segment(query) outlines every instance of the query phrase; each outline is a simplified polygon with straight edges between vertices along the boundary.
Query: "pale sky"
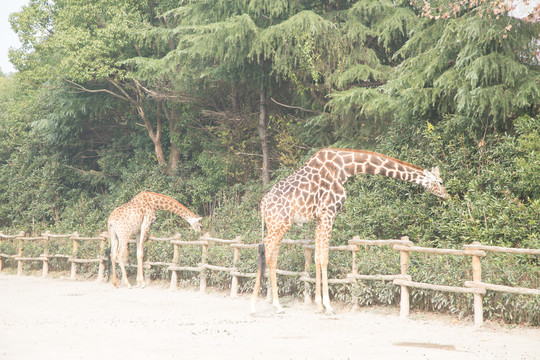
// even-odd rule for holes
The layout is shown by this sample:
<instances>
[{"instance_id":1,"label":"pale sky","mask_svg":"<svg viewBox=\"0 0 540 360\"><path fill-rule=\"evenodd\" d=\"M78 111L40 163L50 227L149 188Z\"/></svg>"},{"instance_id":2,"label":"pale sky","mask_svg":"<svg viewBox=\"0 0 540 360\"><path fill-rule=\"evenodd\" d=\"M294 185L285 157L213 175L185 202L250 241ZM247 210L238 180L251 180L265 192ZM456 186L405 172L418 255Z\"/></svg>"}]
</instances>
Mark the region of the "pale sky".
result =
<instances>
[{"instance_id":1,"label":"pale sky","mask_svg":"<svg viewBox=\"0 0 540 360\"><path fill-rule=\"evenodd\" d=\"M514 10L510 12L510 16L511 15L518 18L522 18L529 15L540 3L540 0L529 0L527 5L522 1L514 0L515 6Z\"/></svg>"},{"instance_id":2,"label":"pale sky","mask_svg":"<svg viewBox=\"0 0 540 360\"><path fill-rule=\"evenodd\" d=\"M21 47L17 36L11 28L9 21L9 16L11 13L20 11L23 5L27 5L30 0L0 0L0 68L4 74L10 73L15 71L12 64L9 62L8 53L10 47L15 48ZM529 0L528 6L523 6L523 0L513 0L518 5L513 15L517 17L522 17L528 14L533 10L535 6L539 4L540 0Z\"/></svg>"},{"instance_id":3,"label":"pale sky","mask_svg":"<svg viewBox=\"0 0 540 360\"><path fill-rule=\"evenodd\" d=\"M9 21L9 16L11 13L20 11L23 5L27 5L30 0L0 0L0 68L4 74L10 73L15 71L12 64L9 62L8 53L10 47L17 48L21 47L17 36L11 28Z\"/></svg>"}]
</instances>

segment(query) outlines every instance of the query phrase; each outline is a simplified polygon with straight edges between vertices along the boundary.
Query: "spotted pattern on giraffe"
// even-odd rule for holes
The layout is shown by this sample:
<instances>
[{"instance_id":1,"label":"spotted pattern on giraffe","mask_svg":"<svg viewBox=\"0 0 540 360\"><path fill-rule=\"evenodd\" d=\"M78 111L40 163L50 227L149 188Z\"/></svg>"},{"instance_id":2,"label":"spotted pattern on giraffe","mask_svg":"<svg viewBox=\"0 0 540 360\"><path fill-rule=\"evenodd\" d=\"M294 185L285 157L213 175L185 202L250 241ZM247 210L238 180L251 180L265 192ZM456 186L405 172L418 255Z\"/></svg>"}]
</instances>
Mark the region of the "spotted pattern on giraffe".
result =
<instances>
[{"instance_id":1,"label":"spotted pattern on giraffe","mask_svg":"<svg viewBox=\"0 0 540 360\"><path fill-rule=\"evenodd\" d=\"M385 155L363 150L345 149L322 149L307 160L305 164L286 178L275 184L263 198L260 205L263 235L266 223L267 235L265 242L265 259L270 276L273 304L279 312L283 311L278 298L276 274L277 258L281 241L293 222L304 223L313 219L317 220L315 240L316 286L315 293L315 304L320 311L326 308L327 312L333 312L329 302L327 272L329 240L335 216L346 200L346 192L343 184L352 176L358 174L377 174L422 185L428 192L445 199L449 198L441 180L438 166L430 171L417 166ZM257 277L252 298L251 312L255 312L260 283L260 269Z\"/></svg>"},{"instance_id":2,"label":"spotted pattern on giraffe","mask_svg":"<svg viewBox=\"0 0 540 360\"><path fill-rule=\"evenodd\" d=\"M110 253L112 273L112 280L114 287L118 286L116 274L116 262L118 262L122 271L122 282L125 286L130 287L125 268L128 256L128 242L132 235L135 235L137 242L137 286L145 287L143 272L144 243L147 241L150 227L156 219L155 212L159 210L163 210L171 212L185 219L195 231L199 232L201 229L202 218L192 212L176 200L164 195L146 191L143 191L134 197L133 199L113 210L108 219L108 228L110 240Z\"/></svg>"}]
</instances>

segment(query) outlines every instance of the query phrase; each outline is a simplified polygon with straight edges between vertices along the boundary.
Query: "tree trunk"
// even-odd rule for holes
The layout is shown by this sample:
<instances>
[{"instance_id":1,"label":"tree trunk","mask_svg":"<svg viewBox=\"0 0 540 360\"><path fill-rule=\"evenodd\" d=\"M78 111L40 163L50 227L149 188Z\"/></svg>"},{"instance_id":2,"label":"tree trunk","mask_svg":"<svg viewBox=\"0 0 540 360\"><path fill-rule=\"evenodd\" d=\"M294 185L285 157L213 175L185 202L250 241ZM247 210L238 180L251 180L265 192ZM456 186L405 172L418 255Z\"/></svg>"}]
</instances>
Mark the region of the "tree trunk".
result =
<instances>
[{"instance_id":1,"label":"tree trunk","mask_svg":"<svg viewBox=\"0 0 540 360\"><path fill-rule=\"evenodd\" d=\"M176 107L175 104L169 114L166 109L166 105L164 105L164 111L169 123L170 141L170 151L168 164L167 169L167 173L170 175L174 175L176 171L180 157L180 150L176 144L173 140L174 134L177 132L178 118L176 111Z\"/></svg>"},{"instance_id":2,"label":"tree trunk","mask_svg":"<svg viewBox=\"0 0 540 360\"><path fill-rule=\"evenodd\" d=\"M162 125L161 121L158 116L156 131L154 131L151 123L148 119L142 105L138 105L137 109L142 119L155 148L155 152L158 163L161 169L166 166L167 162L164 155L161 141L162 135Z\"/></svg>"},{"instance_id":3,"label":"tree trunk","mask_svg":"<svg viewBox=\"0 0 540 360\"><path fill-rule=\"evenodd\" d=\"M238 103L238 99L237 94L236 85L233 85L231 93L232 99L232 103L233 113L237 114L240 112Z\"/></svg>"},{"instance_id":4,"label":"tree trunk","mask_svg":"<svg viewBox=\"0 0 540 360\"><path fill-rule=\"evenodd\" d=\"M158 161L158 166L163 167L167 164L163 150L161 141L161 137L154 139L153 137L152 140L154 144L156 156Z\"/></svg>"},{"instance_id":5,"label":"tree trunk","mask_svg":"<svg viewBox=\"0 0 540 360\"><path fill-rule=\"evenodd\" d=\"M267 114L266 93L266 89L267 88L263 87L260 93L260 112L258 129L261 143L263 163L262 166L262 182L264 188L270 183L270 160L268 147L267 128Z\"/></svg>"}]
</instances>

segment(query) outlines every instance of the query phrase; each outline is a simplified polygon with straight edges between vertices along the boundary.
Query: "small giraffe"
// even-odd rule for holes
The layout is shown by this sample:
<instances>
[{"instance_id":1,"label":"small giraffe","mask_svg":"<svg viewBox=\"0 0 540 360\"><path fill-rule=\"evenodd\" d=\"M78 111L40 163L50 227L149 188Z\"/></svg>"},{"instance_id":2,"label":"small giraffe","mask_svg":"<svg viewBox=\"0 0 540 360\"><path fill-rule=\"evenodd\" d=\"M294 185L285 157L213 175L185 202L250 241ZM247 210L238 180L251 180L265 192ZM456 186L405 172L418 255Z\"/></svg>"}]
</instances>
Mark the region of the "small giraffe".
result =
<instances>
[{"instance_id":1,"label":"small giraffe","mask_svg":"<svg viewBox=\"0 0 540 360\"><path fill-rule=\"evenodd\" d=\"M306 163L291 175L274 185L261 201L260 207L261 211L263 238L265 221L267 228L267 238L260 252L259 267L251 303L251 312L254 313L262 276L264 276L264 265L268 263L274 308L279 312L284 311L279 303L276 276L277 259L281 241L293 222L301 224L316 218L315 251L316 277L315 302L318 311L322 311L324 306L329 314L333 313L329 298L327 273L329 244L329 239L336 213L346 200L346 193L343 185L349 177L360 173L369 174L377 174L419 184L425 187L428 192L444 199L450 198L444 187L437 166L430 171L385 155L367 151L346 149L322 149L308 159ZM321 274L322 276L322 300L321 297Z\"/></svg>"},{"instance_id":2,"label":"small giraffe","mask_svg":"<svg viewBox=\"0 0 540 360\"><path fill-rule=\"evenodd\" d=\"M201 230L201 223L202 217L198 217L179 202L167 196L151 192L143 191L137 195L129 202L113 210L108 220L108 228L110 239L110 258L112 262L112 266L113 286L118 286L117 281L115 264L118 260L122 273L122 281L128 288L130 285L126 274L125 265L128 255L128 241L134 233L137 241L137 286L145 287L143 272L143 265L144 243L147 239L149 230L156 218L155 211L160 210L170 211L187 220L193 229L198 232Z\"/></svg>"}]
</instances>

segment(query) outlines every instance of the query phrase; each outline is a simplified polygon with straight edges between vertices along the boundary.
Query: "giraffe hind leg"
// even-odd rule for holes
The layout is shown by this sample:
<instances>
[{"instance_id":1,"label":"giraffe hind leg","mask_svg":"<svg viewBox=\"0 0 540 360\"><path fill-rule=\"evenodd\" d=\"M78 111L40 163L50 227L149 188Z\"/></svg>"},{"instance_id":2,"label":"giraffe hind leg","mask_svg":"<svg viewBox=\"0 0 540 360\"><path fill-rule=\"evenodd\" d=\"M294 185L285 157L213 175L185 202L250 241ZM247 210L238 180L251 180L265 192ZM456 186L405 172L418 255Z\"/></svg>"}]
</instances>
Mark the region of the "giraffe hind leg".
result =
<instances>
[{"instance_id":1,"label":"giraffe hind leg","mask_svg":"<svg viewBox=\"0 0 540 360\"><path fill-rule=\"evenodd\" d=\"M127 277L127 274L125 265L127 261L129 253L128 246L128 241L129 237L122 237L120 241L118 252L118 262L122 272L122 282L127 288L131 288L131 286Z\"/></svg>"},{"instance_id":2,"label":"giraffe hind leg","mask_svg":"<svg viewBox=\"0 0 540 360\"><path fill-rule=\"evenodd\" d=\"M115 230L113 226L109 225L110 244L108 256L109 264L109 272L108 277L110 277L112 272L112 283L114 287L118 287L118 281L116 271L116 266L118 251L119 240Z\"/></svg>"},{"instance_id":3,"label":"giraffe hind leg","mask_svg":"<svg viewBox=\"0 0 540 360\"><path fill-rule=\"evenodd\" d=\"M259 244L259 265L257 275L256 274L254 289L251 302L251 309L250 313L253 314L256 312L256 304L261 284L265 282L265 270L266 266L265 251L265 244Z\"/></svg>"},{"instance_id":4,"label":"giraffe hind leg","mask_svg":"<svg viewBox=\"0 0 540 360\"><path fill-rule=\"evenodd\" d=\"M327 270L328 266L329 243L329 239L332 228L332 220L327 220L325 221L321 221L317 224L316 231L316 252L315 256L316 268L316 288L315 301L318 311L323 311L323 305L326 310L326 314L333 315L334 313L330 303L329 297L328 274ZM322 305L321 302L321 292L322 294ZM321 279L322 281L322 290L321 287Z\"/></svg>"},{"instance_id":5,"label":"giraffe hind leg","mask_svg":"<svg viewBox=\"0 0 540 360\"><path fill-rule=\"evenodd\" d=\"M277 282L277 274L276 274L278 254L280 246L281 240L291 224L284 225L278 230L273 230L271 226L269 226L268 237L265 243L265 258L269 273L272 295L272 303L278 313L283 313L283 309L279 302ZM254 292L252 299L252 312L255 312L255 305L260 286L261 267L259 267L258 276L256 280Z\"/></svg>"},{"instance_id":6,"label":"giraffe hind leg","mask_svg":"<svg viewBox=\"0 0 540 360\"><path fill-rule=\"evenodd\" d=\"M283 313L283 309L279 301L277 281L277 261L281 242L285 234L290 227L291 223L286 224L280 224L277 229L269 226L268 229L268 238L265 244L266 263L268 267L271 287L272 295L272 303L278 313Z\"/></svg>"},{"instance_id":7,"label":"giraffe hind leg","mask_svg":"<svg viewBox=\"0 0 540 360\"><path fill-rule=\"evenodd\" d=\"M118 281L116 271L116 259L115 257L111 259L112 277L112 283L114 287L118 287Z\"/></svg>"}]
</instances>

